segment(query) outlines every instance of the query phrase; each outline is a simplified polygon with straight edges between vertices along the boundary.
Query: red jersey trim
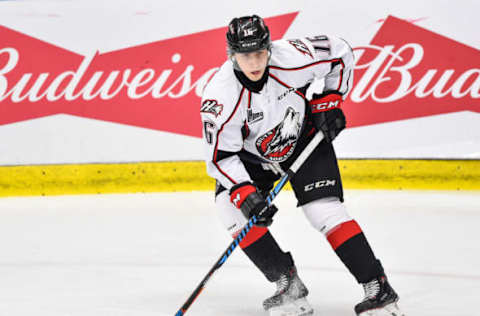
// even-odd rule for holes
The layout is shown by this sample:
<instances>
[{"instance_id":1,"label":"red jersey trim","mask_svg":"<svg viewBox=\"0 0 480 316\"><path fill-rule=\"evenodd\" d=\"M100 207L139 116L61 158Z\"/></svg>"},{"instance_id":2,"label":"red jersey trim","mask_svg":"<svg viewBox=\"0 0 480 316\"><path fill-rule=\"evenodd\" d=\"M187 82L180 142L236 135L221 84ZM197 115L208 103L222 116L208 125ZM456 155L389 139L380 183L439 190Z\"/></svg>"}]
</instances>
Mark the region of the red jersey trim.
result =
<instances>
[{"instance_id":1,"label":"red jersey trim","mask_svg":"<svg viewBox=\"0 0 480 316\"><path fill-rule=\"evenodd\" d=\"M345 67L345 65L342 59L343 58L335 58L337 59L328 60L324 60L315 62L302 66L298 67L288 68L271 65L269 67L273 69L287 71L291 71L302 70L319 64L326 63L332 63L339 62L342 68L340 72L340 77L339 84L337 88L339 92L342 85L344 75L343 75ZM277 77L276 80L280 82Z\"/></svg>"},{"instance_id":2,"label":"red jersey trim","mask_svg":"<svg viewBox=\"0 0 480 316\"><path fill-rule=\"evenodd\" d=\"M247 122L245 119L244 124L245 132L244 139L245 139L249 136L250 132L250 130ZM251 107L251 103L252 93L249 89L248 92L248 109L252 108Z\"/></svg>"},{"instance_id":3,"label":"red jersey trim","mask_svg":"<svg viewBox=\"0 0 480 316\"><path fill-rule=\"evenodd\" d=\"M273 74L269 73L270 78L271 77L276 81L282 85L287 88L293 88L291 87L285 83L275 76ZM306 98L303 93L302 93L299 91L295 89L295 93L301 97L305 100L306 100Z\"/></svg>"},{"instance_id":4,"label":"red jersey trim","mask_svg":"<svg viewBox=\"0 0 480 316\"><path fill-rule=\"evenodd\" d=\"M212 161L221 174L223 175L230 181L234 184L237 184L237 182L231 178L228 174L221 169L217 162L217 150L219 137L224 127L232 118L235 114L241 102L242 98L245 88L243 87L240 93L238 100L232 113L228 118L222 125L218 132L217 131L216 142Z\"/></svg>"},{"instance_id":5,"label":"red jersey trim","mask_svg":"<svg viewBox=\"0 0 480 316\"><path fill-rule=\"evenodd\" d=\"M341 72L340 70L339 86L337 87L337 91L340 91L342 85L343 77L345 75L343 75L345 67L343 60L342 61L341 57L339 61L342 67ZM348 80L347 82L347 91L348 89Z\"/></svg>"},{"instance_id":6,"label":"red jersey trim","mask_svg":"<svg viewBox=\"0 0 480 316\"><path fill-rule=\"evenodd\" d=\"M298 67L289 68L272 65L269 66L270 68L279 70L290 71L301 70L310 67L320 64L324 63L328 63L341 62L343 66L343 61L341 61L341 58L335 58L337 59L328 60L324 60L318 61Z\"/></svg>"}]
</instances>

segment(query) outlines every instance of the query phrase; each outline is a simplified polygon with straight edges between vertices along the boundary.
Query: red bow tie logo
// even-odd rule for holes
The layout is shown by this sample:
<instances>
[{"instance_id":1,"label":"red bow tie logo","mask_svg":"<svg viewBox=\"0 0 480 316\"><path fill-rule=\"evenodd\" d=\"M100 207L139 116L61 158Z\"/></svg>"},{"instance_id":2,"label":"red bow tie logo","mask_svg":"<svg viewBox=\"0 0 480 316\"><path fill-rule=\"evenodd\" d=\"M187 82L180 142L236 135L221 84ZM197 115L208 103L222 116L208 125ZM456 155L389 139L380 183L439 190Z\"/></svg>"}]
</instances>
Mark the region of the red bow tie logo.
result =
<instances>
[{"instance_id":1,"label":"red bow tie logo","mask_svg":"<svg viewBox=\"0 0 480 316\"><path fill-rule=\"evenodd\" d=\"M0 26L0 125L61 113L201 137L201 125L199 116L200 98L204 86L226 58L225 37L226 27L206 31L100 54L96 52L83 56L4 27ZM265 19L272 29L272 39L281 39L297 14L296 12Z\"/></svg>"},{"instance_id":2,"label":"red bow tie logo","mask_svg":"<svg viewBox=\"0 0 480 316\"><path fill-rule=\"evenodd\" d=\"M83 56L7 28L0 26L0 124L7 124L62 113L200 137L201 129L199 116L200 98L204 86L226 58L225 51L225 27L100 54L96 52ZM466 110L479 112L480 84L480 55L478 50L394 17L388 17L368 46L354 48L361 55L356 62L355 84L344 105L350 127ZM282 38L298 13L292 13L265 19L272 32L272 39Z\"/></svg>"},{"instance_id":3,"label":"red bow tie logo","mask_svg":"<svg viewBox=\"0 0 480 316\"><path fill-rule=\"evenodd\" d=\"M356 62L355 85L343 107L348 114L349 127L352 127L460 111L480 111L480 51L400 19L390 16L386 20L369 45L355 49L361 56Z\"/></svg>"}]
</instances>

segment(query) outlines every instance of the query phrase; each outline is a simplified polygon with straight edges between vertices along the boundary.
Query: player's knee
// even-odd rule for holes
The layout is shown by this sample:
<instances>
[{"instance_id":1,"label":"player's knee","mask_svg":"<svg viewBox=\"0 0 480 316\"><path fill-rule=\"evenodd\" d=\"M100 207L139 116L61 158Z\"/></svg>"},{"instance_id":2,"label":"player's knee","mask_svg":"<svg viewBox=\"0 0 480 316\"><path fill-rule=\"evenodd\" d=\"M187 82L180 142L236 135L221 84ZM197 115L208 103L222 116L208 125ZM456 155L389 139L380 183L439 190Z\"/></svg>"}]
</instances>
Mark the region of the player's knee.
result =
<instances>
[{"instance_id":1,"label":"player's knee","mask_svg":"<svg viewBox=\"0 0 480 316\"><path fill-rule=\"evenodd\" d=\"M239 232L243 226L247 223L247 221L240 210L235 207L231 202L227 190L217 195L215 202L215 207L218 215L223 225L232 236Z\"/></svg>"},{"instance_id":2,"label":"player's knee","mask_svg":"<svg viewBox=\"0 0 480 316\"><path fill-rule=\"evenodd\" d=\"M336 197L328 197L313 201L304 205L303 206L303 210L307 218L312 226L316 229L321 232L325 235L333 228L345 222L352 220L352 219L347 212L345 205Z\"/></svg>"},{"instance_id":3,"label":"player's knee","mask_svg":"<svg viewBox=\"0 0 480 316\"><path fill-rule=\"evenodd\" d=\"M254 226L247 233L241 230L247 224L247 220L239 209L238 209L230 202L230 198L227 191L225 191L217 195L215 202L217 211L220 219L224 226L234 239L242 235L239 242L239 246L244 249L253 244L266 234L269 230L267 228Z\"/></svg>"}]
</instances>

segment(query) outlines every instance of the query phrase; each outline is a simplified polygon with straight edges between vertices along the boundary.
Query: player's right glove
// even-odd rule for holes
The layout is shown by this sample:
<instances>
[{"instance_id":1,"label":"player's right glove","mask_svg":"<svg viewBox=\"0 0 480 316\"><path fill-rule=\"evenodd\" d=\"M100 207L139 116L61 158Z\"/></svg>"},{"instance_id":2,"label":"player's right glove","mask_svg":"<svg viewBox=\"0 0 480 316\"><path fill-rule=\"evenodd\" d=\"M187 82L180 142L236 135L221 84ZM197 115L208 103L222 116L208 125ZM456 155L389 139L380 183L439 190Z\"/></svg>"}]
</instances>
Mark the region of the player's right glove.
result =
<instances>
[{"instance_id":1,"label":"player's right glove","mask_svg":"<svg viewBox=\"0 0 480 316\"><path fill-rule=\"evenodd\" d=\"M249 220L254 214L257 218L257 223L254 225L264 227L270 226L273 221L272 217L278 210L274 204L269 205L258 191L255 185L250 182L244 182L233 186L230 190L230 200L236 207L240 209L244 216Z\"/></svg>"},{"instance_id":2,"label":"player's right glove","mask_svg":"<svg viewBox=\"0 0 480 316\"><path fill-rule=\"evenodd\" d=\"M321 94L313 94L312 99L309 103L310 106L314 124L317 130L322 132L328 142L332 142L335 138L346 126L346 119L340 107L343 100L341 92L335 91L328 91Z\"/></svg>"}]
</instances>

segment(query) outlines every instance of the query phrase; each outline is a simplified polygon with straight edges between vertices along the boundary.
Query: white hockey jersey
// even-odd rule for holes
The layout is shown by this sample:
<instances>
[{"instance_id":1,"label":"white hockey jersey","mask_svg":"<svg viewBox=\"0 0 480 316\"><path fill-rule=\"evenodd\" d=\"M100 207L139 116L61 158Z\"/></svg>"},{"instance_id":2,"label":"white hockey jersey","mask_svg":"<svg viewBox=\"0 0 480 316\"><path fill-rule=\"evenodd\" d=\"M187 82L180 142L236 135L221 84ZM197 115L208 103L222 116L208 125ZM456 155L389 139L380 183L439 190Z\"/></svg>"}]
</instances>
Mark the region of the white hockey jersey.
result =
<instances>
[{"instance_id":1,"label":"white hockey jersey","mask_svg":"<svg viewBox=\"0 0 480 316\"><path fill-rule=\"evenodd\" d=\"M290 40L280 40L272 42L271 55L269 62L269 76L260 93L251 92L243 86L234 74L233 63L229 60L224 63L205 88L202 99L201 111L205 157L208 174L219 181L228 190L234 185L251 179L237 153L244 150L254 155L263 161L273 163L286 161L292 154L301 131L306 109L305 96L298 88L304 87L315 79L324 79L324 91L337 90L345 96L352 84L353 76L353 51L343 39L327 36L312 37Z\"/></svg>"}]
</instances>

